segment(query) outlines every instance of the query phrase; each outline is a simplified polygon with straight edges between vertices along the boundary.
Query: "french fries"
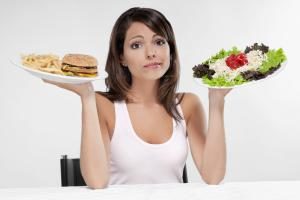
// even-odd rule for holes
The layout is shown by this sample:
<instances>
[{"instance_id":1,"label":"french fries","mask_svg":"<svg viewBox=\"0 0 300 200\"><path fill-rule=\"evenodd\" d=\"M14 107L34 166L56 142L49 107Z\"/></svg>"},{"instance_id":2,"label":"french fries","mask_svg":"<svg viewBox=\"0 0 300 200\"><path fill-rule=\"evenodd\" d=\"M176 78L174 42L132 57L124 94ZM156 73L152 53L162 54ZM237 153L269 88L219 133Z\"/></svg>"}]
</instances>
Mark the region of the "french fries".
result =
<instances>
[{"instance_id":1,"label":"french fries","mask_svg":"<svg viewBox=\"0 0 300 200\"><path fill-rule=\"evenodd\" d=\"M52 54L40 54L38 55L34 54L30 54L28 55L22 55L22 64L33 69L55 74L65 75L65 74L61 69L61 61L59 58L59 56Z\"/></svg>"}]
</instances>

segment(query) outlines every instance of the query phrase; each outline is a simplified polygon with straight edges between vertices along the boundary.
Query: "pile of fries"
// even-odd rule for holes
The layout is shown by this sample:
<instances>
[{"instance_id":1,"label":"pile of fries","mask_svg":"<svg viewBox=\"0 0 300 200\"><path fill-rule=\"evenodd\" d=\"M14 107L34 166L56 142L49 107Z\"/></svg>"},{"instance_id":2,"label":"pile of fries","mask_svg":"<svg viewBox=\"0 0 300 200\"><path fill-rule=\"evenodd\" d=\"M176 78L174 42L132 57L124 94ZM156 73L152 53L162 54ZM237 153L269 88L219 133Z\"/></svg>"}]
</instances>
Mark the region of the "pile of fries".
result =
<instances>
[{"instance_id":1,"label":"pile of fries","mask_svg":"<svg viewBox=\"0 0 300 200\"><path fill-rule=\"evenodd\" d=\"M33 69L55 74L66 75L61 69L61 61L59 58L59 56L52 54L40 54L38 55L34 54L31 54L27 55L22 55L22 64Z\"/></svg>"}]
</instances>

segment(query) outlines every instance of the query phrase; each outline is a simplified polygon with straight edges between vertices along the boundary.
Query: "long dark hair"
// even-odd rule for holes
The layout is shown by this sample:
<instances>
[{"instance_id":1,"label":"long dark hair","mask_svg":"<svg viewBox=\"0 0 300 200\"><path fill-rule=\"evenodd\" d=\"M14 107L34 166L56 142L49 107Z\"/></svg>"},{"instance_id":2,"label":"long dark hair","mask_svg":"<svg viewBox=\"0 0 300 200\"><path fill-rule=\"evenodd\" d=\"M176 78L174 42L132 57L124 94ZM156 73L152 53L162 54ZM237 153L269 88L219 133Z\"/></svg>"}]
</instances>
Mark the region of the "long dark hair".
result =
<instances>
[{"instance_id":1,"label":"long dark hair","mask_svg":"<svg viewBox=\"0 0 300 200\"><path fill-rule=\"evenodd\" d=\"M183 95L180 98L178 102L175 101L177 88L179 79L179 72L180 70L179 61L174 33L171 25L164 15L158 11L150 8L146 8L134 7L124 12L117 20L113 28L111 35L108 55L105 69L108 74L108 76L105 81L107 89L107 92L99 92L112 101L128 100L127 96L128 92L131 87L132 80L131 75L127 67L122 67L120 60L120 56L123 55L123 50L124 42L127 30L133 22L140 22L144 24L154 32L166 39L170 48L170 66L166 73L161 77L159 82L158 97L159 102L163 105L168 114L178 121L182 118L175 106L181 102Z\"/></svg>"}]
</instances>

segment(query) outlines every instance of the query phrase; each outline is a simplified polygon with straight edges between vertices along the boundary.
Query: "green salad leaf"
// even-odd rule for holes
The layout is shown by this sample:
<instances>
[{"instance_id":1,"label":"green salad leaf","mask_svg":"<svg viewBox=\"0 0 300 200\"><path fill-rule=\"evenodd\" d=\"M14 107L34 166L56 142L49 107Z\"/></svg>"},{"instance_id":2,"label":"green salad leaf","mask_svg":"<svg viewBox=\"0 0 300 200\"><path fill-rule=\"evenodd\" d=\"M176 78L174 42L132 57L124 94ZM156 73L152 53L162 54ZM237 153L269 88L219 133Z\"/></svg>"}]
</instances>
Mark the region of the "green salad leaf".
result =
<instances>
[{"instance_id":1,"label":"green salad leaf","mask_svg":"<svg viewBox=\"0 0 300 200\"><path fill-rule=\"evenodd\" d=\"M247 82L241 75L237 75L239 76L236 76L233 80L229 81L225 78L227 77L222 76L216 77L218 78L209 79L207 76L203 77L203 82L211 86L222 86L227 87L231 86L240 85L246 82Z\"/></svg>"},{"instance_id":2,"label":"green salad leaf","mask_svg":"<svg viewBox=\"0 0 300 200\"><path fill-rule=\"evenodd\" d=\"M268 51L266 54L267 56L267 60L262 63L262 64L259 68L259 70L261 73L265 73L269 71L270 69L275 67L279 67L279 65L287 59L282 48L280 48L277 50L273 49Z\"/></svg>"}]
</instances>

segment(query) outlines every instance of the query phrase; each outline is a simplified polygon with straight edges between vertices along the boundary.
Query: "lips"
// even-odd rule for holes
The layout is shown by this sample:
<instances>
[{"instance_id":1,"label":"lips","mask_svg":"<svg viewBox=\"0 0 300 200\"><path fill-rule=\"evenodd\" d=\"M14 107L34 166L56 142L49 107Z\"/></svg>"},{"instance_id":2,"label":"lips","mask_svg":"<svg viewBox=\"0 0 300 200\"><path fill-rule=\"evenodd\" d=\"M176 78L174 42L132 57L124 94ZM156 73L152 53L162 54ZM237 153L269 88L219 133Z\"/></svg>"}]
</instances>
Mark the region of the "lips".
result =
<instances>
[{"instance_id":1,"label":"lips","mask_svg":"<svg viewBox=\"0 0 300 200\"><path fill-rule=\"evenodd\" d=\"M161 63L157 62L152 62L154 63L150 63L143 66L146 68L157 68L161 66Z\"/></svg>"}]
</instances>

